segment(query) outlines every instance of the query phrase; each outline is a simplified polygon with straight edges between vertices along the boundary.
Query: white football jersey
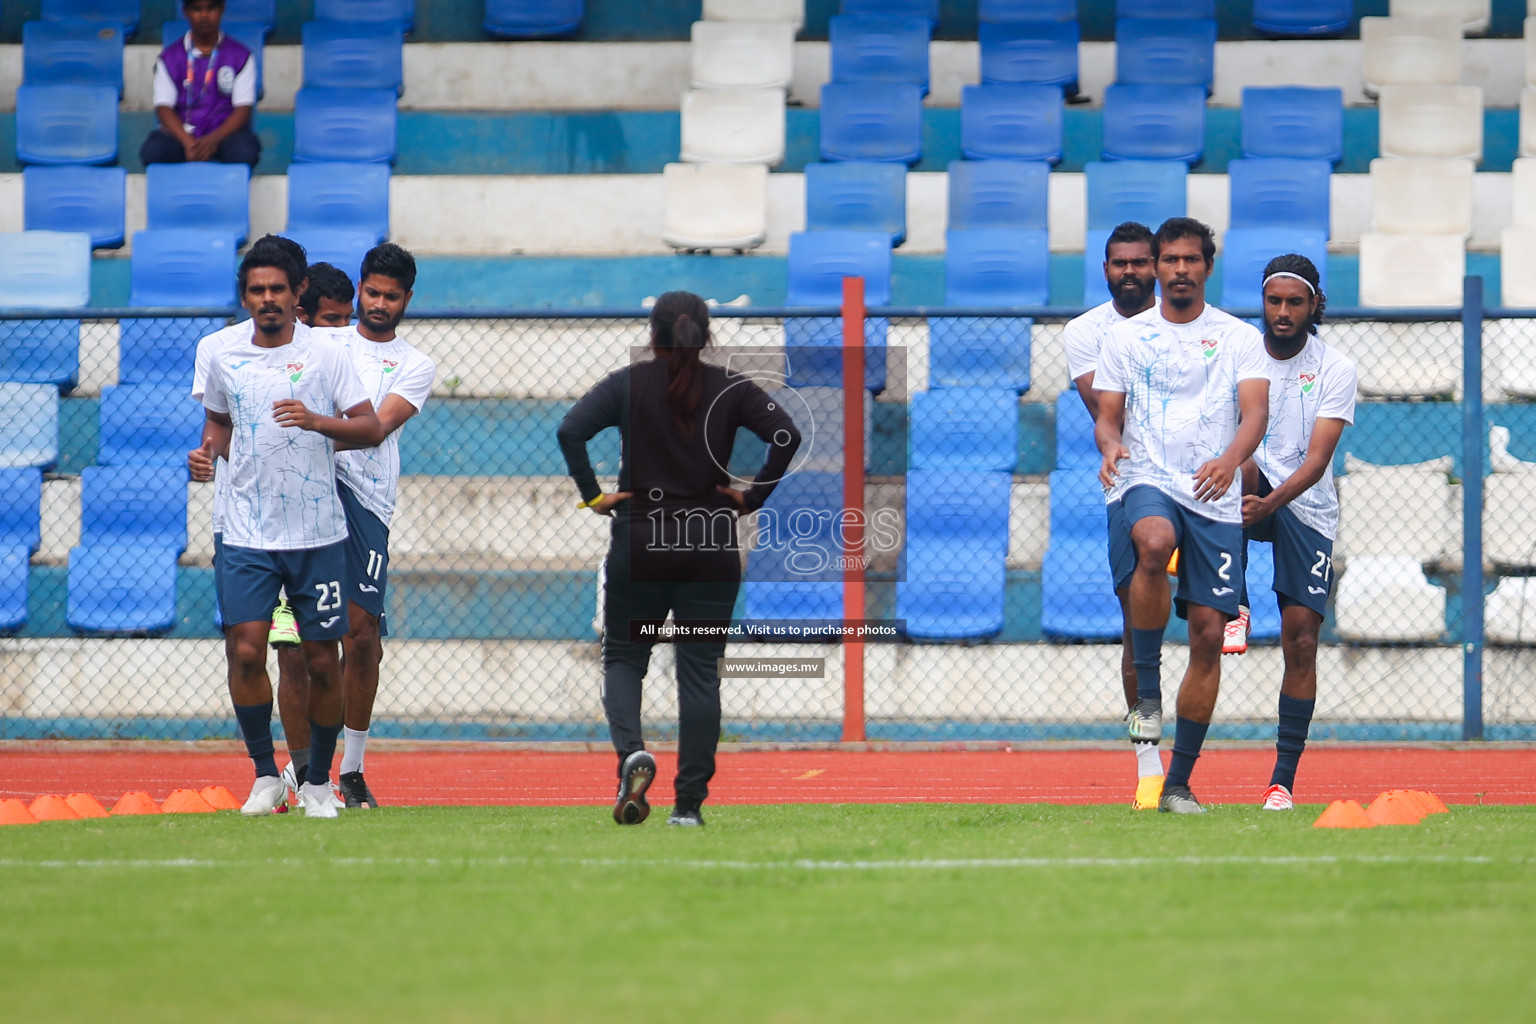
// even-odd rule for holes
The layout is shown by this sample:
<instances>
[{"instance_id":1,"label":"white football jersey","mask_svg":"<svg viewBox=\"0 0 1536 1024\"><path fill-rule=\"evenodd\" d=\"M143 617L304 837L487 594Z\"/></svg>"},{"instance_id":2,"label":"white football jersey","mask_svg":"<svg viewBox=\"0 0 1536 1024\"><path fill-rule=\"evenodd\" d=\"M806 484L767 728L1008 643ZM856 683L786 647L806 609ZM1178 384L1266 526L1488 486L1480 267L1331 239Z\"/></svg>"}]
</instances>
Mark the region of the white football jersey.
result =
<instances>
[{"instance_id":1,"label":"white football jersey","mask_svg":"<svg viewBox=\"0 0 1536 1024\"><path fill-rule=\"evenodd\" d=\"M1302 350L1289 360L1276 360L1265 350L1265 363L1270 382L1268 427L1253 457L1271 486L1278 487L1303 465L1318 418L1337 419L1352 424L1354 420L1358 373L1353 363L1339 351L1311 336ZM1287 505L1304 524L1331 539L1337 537L1339 506L1331 459L1321 478Z\"/></svg>"}]
</instances>

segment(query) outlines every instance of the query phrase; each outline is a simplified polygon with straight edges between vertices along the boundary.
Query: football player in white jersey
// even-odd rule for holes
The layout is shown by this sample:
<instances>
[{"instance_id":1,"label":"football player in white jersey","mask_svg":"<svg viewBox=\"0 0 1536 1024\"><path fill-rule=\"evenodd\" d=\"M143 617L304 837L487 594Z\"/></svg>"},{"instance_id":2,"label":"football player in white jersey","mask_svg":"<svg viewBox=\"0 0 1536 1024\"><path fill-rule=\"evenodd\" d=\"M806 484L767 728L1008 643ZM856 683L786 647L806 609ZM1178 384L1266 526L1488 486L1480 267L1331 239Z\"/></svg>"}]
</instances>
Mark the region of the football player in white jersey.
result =
<instances>
[{"instance_id":1,"label":"football player in white jersey","mask_svg":"<svg viewBox=\"0 0 1536 1024\"><path fill-rule=\"evenodd\" d=\"M1096 437L1103 459L1100 479L1106 489L1124 486L1122 501L1136 556L1129 597L1132 647L1138 698L1128 728L1133 741L1161 738L1161 647L1171 596L1165 568L1176 547L1180 552L1177 608L1189 625L1189 664L1179 691L1174 745L1159 804L1160 812L1203 813L1188 781L1207 732L1219 689L1224 623L1238 614L1242 569L1241 486L1231 486L1264 434L1268 413L1268 382L1261 336L1252 326L1205 303L1204 288L1214 262L1214 236L1205 224L1184 216L1165 221L1153 238L1161 303L1113 328L1105 342L1094 384L1100 395Z\"/></svg>"},{"instance_id":2,"label":"football player in white jersey","mask_svg":"<svg viewBox=\"0 0 1536 1024\"><path fill-rule=\"evenodd\" d=\"M1284 668L1278 705L1277 756L1270 783L1260 800L1267 810L1292 810L1295 774L1307 738L1317 691L1316 651L1327 602L1334 580L1332 553L1339 520L1339 502L1332 474L1333 458L1344 428L1354 420L1358 373L1350 359L1315 336L1327 305L1316 266L1305 256L1286 254L1272 259L1263 272L1264 344L1270 385L1268 426L1263 439L1243 468L1243 521L1246 539L1272 543L1275 568L1274 593L1280 609Z\"/></svg>"},{"instance_id":3,"label":"football player in white jersey","mask_svg":"<svg viewBox=\"0 0 1536 1024\"><path fill-rule=\"evenodd\" d=\"M1110 328L1151 308L1156 298L1156 278L1150 229L1137 222L1123 222L1112 231L1106 242L1103 267L1111 299L1067 323L1063 331L1069 374L1089 415L1097 419L1098 395L1093 386L1103 342ZM1130 577L1136 563L1118 487L1105 491L1109 562L1112 586L1121 606L1123 631L1122 682L1129 716L1137 702L1137 687L1132 655L1128 606ZM1134 809L1156 810L1161 793L1164 772L1155 741L1132 741L1138 769L1138 782L1133 804Z\"/></svg>"},{"instance_id":4,"label":"football player in white jersey","mask_svg":"<svg viewBox=\"0 0 1536 1024\"><path fill-rule=\"evenodd\" d=\"M290 250L262 239L252 246L239 267L239 294L256 327L251 339L234 339L210 351L203 397L207 420L203 444L188 455L193 479L212 480L216 456L226 459L223 544L217 582L225 630L231 698L257 777L241 813L267 814L286 802L287 790L275 765L271 732L272 688L265 666L271 614L281 588L288 592L299 626L308 673L307 715L310 727L310 758L299 804L310 817L336 817L328 774L342 723L342 691L337 643L347 628L342 582L346 577L346 519L336 488L334 442L373 445L382 440L381 425L344 350L317 338L294 317L306 267Z\"/></svg>"}]
</instances>

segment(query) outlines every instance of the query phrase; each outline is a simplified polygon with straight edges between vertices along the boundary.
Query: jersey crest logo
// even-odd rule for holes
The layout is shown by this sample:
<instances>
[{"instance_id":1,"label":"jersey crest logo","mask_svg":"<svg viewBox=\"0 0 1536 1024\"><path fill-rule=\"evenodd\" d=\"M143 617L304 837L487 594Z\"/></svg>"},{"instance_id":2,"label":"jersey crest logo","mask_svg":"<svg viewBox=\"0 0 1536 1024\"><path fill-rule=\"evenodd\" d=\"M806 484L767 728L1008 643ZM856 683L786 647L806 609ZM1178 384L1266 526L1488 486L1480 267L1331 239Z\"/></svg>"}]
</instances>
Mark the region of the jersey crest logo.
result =
<instances>
[{"instance_id":1,"label":"jersey crest logo","mask_svg":"<svg viewBox=\"0 0 1536 1024\"><path fill-rule=\"evenodd\" d=\"M302 377L305 364L301 362L286 364L286 371L291 382L295 383L299 382Z\"/></svg>"},{"instance_id":2,"label":"jersey crest logo","mask_svg":"<svg viewBox=\"0 0 1536 1024\"><path fill-rule=\"evenodd\" d=\"M1205 357L1209 359L1215 356L1218 349L1219 341L1215 339L1202 339L1200 343L1202 347Z\"/></svg>"},{"instance_id":3,"label":"jersey crest logo","mask_svg":"<svg viewBox=\"0 0 1536 1024\"><path fill-rule=\"evenodd\" d=\"M380 361L383 367L382 373L389 374L393 372L399 365L398 361L393 361L386 359L381 359Z\"/></svg>"},{"instance_id":4,"label":"jersey crest logo","mask_svg":"<svg viewBox=\"0 0 1536 1024\"><path fill-rule=\"evenodd\" d=\"M1316 373L1307 373L1303 372L1298 374L1298 378L1301 390L1303 394L1310 394L1315 386Z\"/></svg>"}]
</instances>

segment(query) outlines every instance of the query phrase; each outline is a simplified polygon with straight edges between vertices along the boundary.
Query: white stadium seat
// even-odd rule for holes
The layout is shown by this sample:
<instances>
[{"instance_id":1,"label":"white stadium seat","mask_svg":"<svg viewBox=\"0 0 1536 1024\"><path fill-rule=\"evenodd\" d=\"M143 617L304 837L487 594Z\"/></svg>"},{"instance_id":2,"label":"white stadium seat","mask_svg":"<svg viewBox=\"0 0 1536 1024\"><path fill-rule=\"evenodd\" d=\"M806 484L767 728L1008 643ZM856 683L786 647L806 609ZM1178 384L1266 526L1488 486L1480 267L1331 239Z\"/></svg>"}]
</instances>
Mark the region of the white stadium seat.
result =
<instances>
[{"instance_id":1,"label":"white stadium seat","mask_svg":"<svg viewBox=\"0 0 1536 1024\"><path fill-rule=\"evenodd\" d=\"M664 204L662 237L667 244L681 249L698 250L719 248L743 250L759 246L766 236L768 172L764 164L672 163L664 167Z\"/></svg>"},{"instance_id":2,"label":"white stadium seat","mask_svg":"<svg viewBox=\"0 0 1536 1024\"><path fill-rule=\"evenodd\" d=\"M1403 85L1383 86L1379 99L1379 150L1383 157L1418 157L1483 159L1483 93L1479 87L1458 85Z\"/></svg>"},{"instance_id":3,"label":"white stadium seat","mask_svg":"<svg viewBox=\"0 0 1536 1024\"><path fill-rule=\"evenodd\" d=\"M702 18L711 21L782 21L791 23L797 31L804 25L805 0L703 0Z\"/></svg>"},{"instance_id":4,"label":"white stadium seat","mask_svg":"<svg viewBox=\"0 0 1536 1024\"><path fill-rule=\"evenodd\" d=\"M1479 35L1487 30L1491 17L1491 0L1391 0L1389 12L1392 17L1430 17L1449 16L1459 20L1464 35Z\"/></svg>"},{"instance_id":5,"label":"white stadium seat","mask_svg":"<svg viewBox=\"0 0 1536 1024\"><path fill-rule=\"evenodd\" d=\"M1523 37L1525 45L1525 83L1530 84L1536 84L1536 17L1526 17L1523 26Z\"/></svg>"},{"instance_id":6,"label":"white stadium seat","mask_svg":"<svg viewBox=\"0 0 1536 1024\"><path fill-rule=\"evenodd\" d=\"M1530 514L1536 495L1536 465L1522 471L1492 473L1485 479L1484 500L1484 559L1497 566L1518 569L1536 569L1536 518Z\"/></svg>"},{"instance_id":7,"label":"white stadium seat","mask_svg":"<svg viewBox=\"0 0 1536 1024\"><path fill-rule=\"evenodd\" d=\"M1524 157L1536 156L1536 86L1525 86L1521 92L1519 114L1519 156Z\"/></svg>"},{"instance_id":8,"label":"white stadium seat","mask_svg":"<svg viewBox=\"0 0 1536 1024\"><path fill-rule=\"evenodd\" d=\"M1421 18L1395 18L1365 17L1360 20L1363 61L1364 91L1373 96L1384 86L1398 84L1458 84L1461 80L1463 40L1459 20L1449 17Z\"/></svg>"},{"instance_id":9,"label":"white stadium seat","mask_svg":"<svg viewBox=\"0 0 1536 1024\"><path fill-rule=\"evenodd\" d=\"M1512 165L1512 209L1514 226L1536 227L1536 158L1517 158Z\"/></svg>"},{"instance_id":10,"label":"white stadium seat","mask_svg":"<svg viewBox=\"0 0 1536 1024\"><path fill-rule=\"evenodd\" d=\"M1500 267L1502 305L1509 307L1536 308L1536 227L1510 226L1501 231Z\"/></svg>"},{"instance_id":11,"label":"white stadium seat","mask_svg":"<svg viewBox=\"0 0 1536 1024\"><path fill-rule=\"evenodd\" d=\"M1360 394L1368 398L1447 398L1454 395L1462 377L1462 344L1459 324L1406 324L1373 322L1326 324L1323 328L1325 340L1349 356L1358 366Z\"/></svg>"},{"instance_id":12,"label":"white stadium seat","mask_svg":"<svg viewBox=\"0 0 1536 1024\"><path fill-rule=\"evenodd\" d=\"M1536 349L1532 336L1536 321L1527 319L1484 320L1483 329L1483 343L1485 355L1485 370L1491 383L1507 395L1524 400L1536 399ZM1530 297L1511 292L1511 284L1506 278L1502 305L1518 307L1522 304L1517 299ZM1507 255L1502 261L1507 267L1511 262ZM1500 471L1496 461L1492 469Z\"/></svg>"},{"instance_id":13,"label":"white stadium seat","mask_svg":"<svg viewBox=\"0 0 1536 1024\"><path fill-rule=\"evenodd\" d=\"M1491 642L1509 644L1536 644L1536 577L1506 577L1501 579L1494 591L1486 599L1484 617L1486 638Z\"/></svg>"},{"instance_id":14,"label":"white stadium seat","mask_svg":"<svg viewBox=\"0 0 1536 1024\"><path fill-rule=\"evenodd\" d=\"M729 90L692 90L684 95L681 107L681 159L687 162L761 163L771 166L783 161L785 149L785 92L777 89L733 89Z\"/></svg>"},{"instance_id":15,"label":"white stadium seat","mask_svg":"<svg viewBox=\"0 0 1536 1024\"><path fill-rule=\"evenodd\" d=\"M1359 558L1402 557L1421 564L1443 561L1454 538L1454 493L1448 475L1453 465L1449 456L1409 465L1384 466L1367 463L1345 453L1346 472L1337 480L1342 513L1335 551L1340 560L1351 564Z\"/></svg>"},{"instance_id":16,"label":"white stadium seat","mask_svg":"<svg viewBox=\"0 0 1536 1024\"><path fill-rule=\"evenodd\" d=\"M1381 308L1460 307L1465 270L1465 239L1459 235L1404 235L1365 233L1360 238L1359 263L1359 293L1362 306Z\"/></svg>"},{"instance_id":17,"label":"white stadium seat","mask_svg":"<svg viewBox=\"0 0 1536 1024\"><path fill-rule=\"evenodd\" d=\"M1336 632L1346 641L1378 643L1430 642L1439 639L1445 630L1446 591L1430 583L1419 563L1410 557L1366 557L1351 560L1339 577L1335 593Z\"/></svg>"},{"instance_id":18,"label":"white stadium seat","mask_svg":"<svg viewBox=\"0 0 1536 1024\"><path fill-rule=\"evenodd\" d=\"M788 88L793 78L793 54L795 27L788 22L724 21L700 21L693 24L691 32L692 84L694 88Z\"/></svg>"},{"instance_id":19,"label":"white stadium seat","mask_svg":"<svg viewBox=\"0 0 1536 1024\"><path fill-rule=\"evenodd\" d=\"M1467 159L1378 159L1370 163L1372 230L1385 233L1416 234L1470 235L1472 230L1474 165Z\"/></svg>"}]
</instances>

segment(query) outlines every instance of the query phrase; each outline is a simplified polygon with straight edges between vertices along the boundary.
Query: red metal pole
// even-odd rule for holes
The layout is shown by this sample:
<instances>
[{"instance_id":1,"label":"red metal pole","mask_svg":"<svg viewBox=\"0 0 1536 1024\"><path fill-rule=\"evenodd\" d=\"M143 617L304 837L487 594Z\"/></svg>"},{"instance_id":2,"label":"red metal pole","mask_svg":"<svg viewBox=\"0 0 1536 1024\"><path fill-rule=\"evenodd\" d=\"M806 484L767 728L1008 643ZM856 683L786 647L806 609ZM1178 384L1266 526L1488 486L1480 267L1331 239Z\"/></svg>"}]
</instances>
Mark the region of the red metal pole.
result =
<instances>
[{"instance_id":1,"label":"red metal pole","mask_svg":"<svg viewBox=\"0 0 1536 1024\"><path fill-rule=\"evenodd\" d=\"M864 364L865 281L860 277L843 278L843 329L842 370L844 394L844 492L842 520L844 567L843 621L862 622L865 618L865 591L864 544L865 535ZM864 643L860 638L844 638L845 687L842 739L845 743L865 741L864 688Z\"/></svg>"}]
</instances>

